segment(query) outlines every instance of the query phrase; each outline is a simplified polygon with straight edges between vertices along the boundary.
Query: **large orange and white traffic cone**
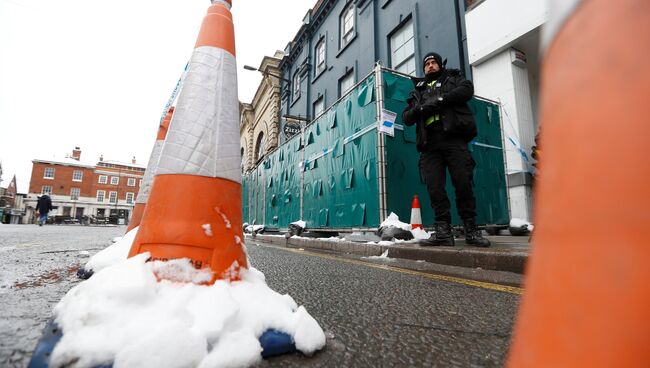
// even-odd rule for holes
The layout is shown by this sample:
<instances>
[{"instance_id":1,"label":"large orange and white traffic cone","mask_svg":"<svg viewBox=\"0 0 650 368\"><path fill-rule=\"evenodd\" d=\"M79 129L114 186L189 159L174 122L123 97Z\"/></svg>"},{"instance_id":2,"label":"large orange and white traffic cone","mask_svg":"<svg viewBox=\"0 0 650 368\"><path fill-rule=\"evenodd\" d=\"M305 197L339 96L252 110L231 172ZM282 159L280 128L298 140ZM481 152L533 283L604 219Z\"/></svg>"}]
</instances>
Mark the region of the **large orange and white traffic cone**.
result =
<instances>
[{"instance_id":1,"label":"large orange and white traffic cone","mask_svg":"<svg viewBox=\"0 0 650 368\"><path fill-rule=\"evenodd\" d=\"M411 229L415 229L418 228L422 229L423 228L422 224L421 209L419 200L417 195L415 195L412 203L411 214L410 222L411 224Z\"/></svg>"},{"instance_id":2,"label":"large orange and white traffic cone","mask_svg":"<svg viewBox=\"0 0 650 368\"><path fill-rule=\"evenodd\" d=\"M540 115L541 139L544 148L539 179L536 185L535 242L528 265L524 292L514 332L514 339L508 362L510 367L650 367L650 249L648 237L650 198L650 166L645 149L650 132L647 109L650 96L650 71L646 62L650 59L650 8L647 2L620 0L615 3L605 0L585 0L578 2L555 1L557 8L551 8L547 31L557 26L543 61ZM552 17L559 8L571 10L563 21Z\"/></svg>"},{"instance_id":3,"label":"large orange and white traffic cone","mask_svg":"<svg viewBox=\"0 0 650 368\"><path fill-rule=\"evenodd\" d=\"M152 150L149 160L136 200L130 222L126 230L128 232L139 225L141 221L149 195L154 176L157 170L159 160L162 149L173 114L174 108L173 106L169 108L163 121L159 126L156 141Z\"/></svg>"},{"instance_id":4,"label":"large orange and white traffic cone","mask_svg":"<svg viewBox=\"0 0 650 368\"><path fill-rule=\"evenodd\" d=\"M150 252L152 260L162 260L188 258L196 268L210 268L213 273L212 283L217 279L235 280L239 278L239 269L248 267L242 235L241 172L239 152L239 124L234 29L230 10L231 1L217 0L210 6L202 24L169 130L163 147L147 205L137 234L129 254L130 257L143 252Z\"/></svg>"}]
</instances>

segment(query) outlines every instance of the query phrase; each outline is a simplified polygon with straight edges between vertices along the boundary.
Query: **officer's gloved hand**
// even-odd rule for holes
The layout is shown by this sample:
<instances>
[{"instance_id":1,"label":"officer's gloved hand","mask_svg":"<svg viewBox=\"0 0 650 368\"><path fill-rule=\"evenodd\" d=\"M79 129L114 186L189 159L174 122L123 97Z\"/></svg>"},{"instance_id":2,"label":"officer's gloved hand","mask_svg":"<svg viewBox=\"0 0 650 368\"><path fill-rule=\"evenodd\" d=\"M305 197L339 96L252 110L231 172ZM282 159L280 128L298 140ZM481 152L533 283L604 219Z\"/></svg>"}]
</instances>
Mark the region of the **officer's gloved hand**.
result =
<instances>
[{"instance_id":1,"label":"officer's gloved hand","mask_svg":"<svg viewBox=\"0 0 650 368\"><path fill-rule=\"evenodd\" d=\"M441 98L438 99L430 102L428 102L423 105L422 104L421 110L424 115L429 116L433 114L439 113L442 106Z\"/></svg>"},{"instance_id":2,"label":"officer's gloved hand","mask_svg":"<svg viewBox=\"0 0 650 368\"><path fill-rule=\"evenodd\" d=\"M423 116L423 106L421 103L417 102L415 102L412 110L413 114L417 117L419 117Z\"/></svg>"},{"instance_id":3,"label":"officer's gloved hand","mask_svg":"<svg viewBox=\"0 0 650 368\"><path fill-rule=\"evenodd\" d=\"M419 103L414 101L409 103L413 105L412 106L411 108L405 111L405 119L412 121L421 118L422 112L422 105Z\"/></svg>"},{"instance_id":4,"label":"officer's gloved hand","mask_svg":"<svg viewBox=\"0 0 650 368\"><path fill-rule=\"evenodd\" d=\"M421 106L421 115L427 117L438 112L438 109L436 108L431 104L425 104Z\"/></svg>"}]
</instances>

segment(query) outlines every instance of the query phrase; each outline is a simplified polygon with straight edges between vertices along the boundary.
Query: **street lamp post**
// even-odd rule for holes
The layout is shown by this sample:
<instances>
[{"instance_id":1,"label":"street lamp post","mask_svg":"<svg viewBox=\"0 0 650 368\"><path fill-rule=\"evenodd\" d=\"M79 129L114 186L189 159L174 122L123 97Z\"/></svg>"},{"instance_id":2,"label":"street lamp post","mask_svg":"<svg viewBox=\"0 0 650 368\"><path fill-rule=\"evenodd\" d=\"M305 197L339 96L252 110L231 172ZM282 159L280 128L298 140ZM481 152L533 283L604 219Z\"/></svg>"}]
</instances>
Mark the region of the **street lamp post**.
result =
<instances>
[{"instance_id":1,"label":"street lamp post","mask_svg":"<svg viewBox=\"0 0 650 368\"><path fill-rule=\"evenodd\" d=\"M304 127L303 120L309 121L307 119L288 115L283 116L289 118L293 120L299 121L300 126L295 126L295 123L290 123L285 120L285 124L282 128L282 132L287 139L291 137L301 131ZM244 65L244 69L252 71L257 71L265 75L277 78L281 82L283 82L289 85L291 84L291 81L279 75L265 70L261 70L252 66ZM279 129L283 118L282 117L279 105L278 107L277 120ZM282 83L280 85L280 89L282 89Z\"/></svg>"},{"instance_id":2,"label":"street lamp post","mask_svg":"<svg viewBox=\"0 0 650 368\"><path fill-rule=\"evenodd\" d=\"M252 71L257 71L263 74L264 75L268 75L277 78L282 82L289 84L290 82L289 80L279 75L263 70L261 70L252 66L246 65L244 65L244 69Z\"/></svg>"}]
</instances>

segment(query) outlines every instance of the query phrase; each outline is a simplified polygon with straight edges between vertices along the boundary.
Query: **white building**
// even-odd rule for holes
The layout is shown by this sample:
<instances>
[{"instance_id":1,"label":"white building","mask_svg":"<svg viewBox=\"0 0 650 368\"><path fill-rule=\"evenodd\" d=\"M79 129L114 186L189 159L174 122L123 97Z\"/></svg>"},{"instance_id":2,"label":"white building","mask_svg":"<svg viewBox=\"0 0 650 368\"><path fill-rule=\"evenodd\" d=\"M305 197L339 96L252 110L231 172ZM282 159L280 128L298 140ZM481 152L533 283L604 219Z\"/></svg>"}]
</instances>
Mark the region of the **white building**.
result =
<instances>
[{"instance_id":1,"label":"white building","mask_svg":"<svg viewBox=\"0 0 650 368\"><path fill-rule=\"evenodd\" d=\"M511 218L532 219L532 207L533 203L531 183L531 176L535 168L531 165L534 161L530 156L538 126L537 114L538 106L540 63L539 65L541 26L549 19L545 0L485 0L476 3L468 10L465 16L467 35L468 57L472 70L475 94L499 102L501 106L501 112L508 184L509 205Z\"/></svg>"}]
</instances>

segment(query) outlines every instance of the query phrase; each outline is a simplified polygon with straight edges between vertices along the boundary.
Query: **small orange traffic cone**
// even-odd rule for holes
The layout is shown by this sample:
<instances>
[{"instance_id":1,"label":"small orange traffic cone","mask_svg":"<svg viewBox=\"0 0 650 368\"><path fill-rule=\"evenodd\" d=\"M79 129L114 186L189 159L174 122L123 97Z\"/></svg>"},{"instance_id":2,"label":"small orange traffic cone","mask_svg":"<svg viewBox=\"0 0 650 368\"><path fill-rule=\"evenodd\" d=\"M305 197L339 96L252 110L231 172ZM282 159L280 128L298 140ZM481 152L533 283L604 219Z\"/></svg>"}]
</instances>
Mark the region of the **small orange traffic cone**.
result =
<instances>
[{"instance_id":1,"label":"small orange traffic cone","mask_svg":"<svg viewBox=\"0 0 650 368\"><path fill-rule=\"evenodd\" d=\"M130 222L126 230L128 232L140 224L149 195L154 176L157 169L161 151L173 115L174 107L172 106L168 111L163 121L159 126L157 137L153 148L150 157L136 200Z\"/></svg>"},{"instance_id":2,"label":"small orange traffic cone","mask_svg":"<svg viewBox=\"0 0 650 368\"><path fill-rule=\"evenodd\" d=\"M584 0L569 6L550 7L549 14L560 16L547 21L545 32L557 31L545 52L542 71L540 109L541 141L545 149L535 189L535 244L527 264L525 288L513 336L508 367L650 367L650 266L650 249L648 238L650 198L648 187L650 168L645 150L650 130L647 114L648 99L650 95L650 71L647 67L650 41L650 14L647 1L619 0L614 7L610 0Z\"/></svg>"},{"instance_id":3,"label":"small orange traffic cone","mask_svg":"<svg viewBox=\"0 0 650 368\"><path fill-rule=\"evenodd\" d=\"M128 257L150 251L151 260L163 260L188 258L196 268L210 268L213 274L212 283L218 279L239 280L239 269L248 267L242 235L241 168L239 153L239 120L234 30L230 8L232 2L222 0L213 2L204 18L174 114L173 122L168 131L141 224Z\"/></svg>"},{"instance_id":4,"label":"small orange traffic cone","mask_svg":"<svg viewBox=\"0 0 650 368\"><path fill-rule=\"evenodd\" d=\"M415 195L412 204L410 223L411 223L411 229L415 229L418 228L422 229L423 228L422 224L421 211L420 203L417 195Z\"/></svg>"}]
</instances>

